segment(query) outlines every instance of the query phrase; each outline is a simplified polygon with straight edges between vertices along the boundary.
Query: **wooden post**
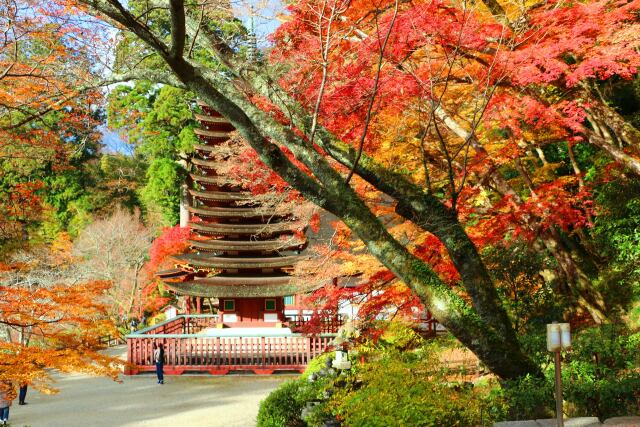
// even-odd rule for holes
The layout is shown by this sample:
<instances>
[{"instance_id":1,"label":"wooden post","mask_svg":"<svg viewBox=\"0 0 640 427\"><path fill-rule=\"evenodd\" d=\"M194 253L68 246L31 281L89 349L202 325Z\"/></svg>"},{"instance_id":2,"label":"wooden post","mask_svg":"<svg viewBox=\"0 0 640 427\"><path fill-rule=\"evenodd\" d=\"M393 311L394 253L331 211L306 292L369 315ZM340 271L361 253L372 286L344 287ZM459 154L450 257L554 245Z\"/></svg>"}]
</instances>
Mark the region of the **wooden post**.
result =
<instances>
[{"instance_id":1,"label":"wooden post","mask_svg":"<svg viewBox=\"0 0 640 427\"><path fill-rule=\"evenodd\" d=\"M133 354L132 339L127 339L127 358L128 362L133 363L134 363ZM127 375L131 375L134 373L132 368L128 365L126 366L125 367L124 374Z\"/></svg>"},{"instance_id":2,"label":"wooden post","mask_svg":"<svg viewBox=\"0 0 640 427\"><path fill-rule=\"evenodd\" d=\"M557 427L564 427L563 418L563 401L562 390L561 367L561 359L560 348L554 352L555 370L555 383L556 405Z\"/></svg>"}]
</instances>

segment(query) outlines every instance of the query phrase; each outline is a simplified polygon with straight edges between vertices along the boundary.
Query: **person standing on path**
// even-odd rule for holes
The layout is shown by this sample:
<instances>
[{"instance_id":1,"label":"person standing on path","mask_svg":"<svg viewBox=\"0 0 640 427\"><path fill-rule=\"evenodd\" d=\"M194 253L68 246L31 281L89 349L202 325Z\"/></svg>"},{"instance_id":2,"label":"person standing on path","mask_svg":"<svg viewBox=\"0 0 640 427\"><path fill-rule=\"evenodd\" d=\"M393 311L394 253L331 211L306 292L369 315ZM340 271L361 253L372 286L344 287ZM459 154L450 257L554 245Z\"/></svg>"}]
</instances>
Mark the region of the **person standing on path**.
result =
<instances>
[{"instance_id":1,"label":"person standing on path","mask_svg":"<svg viewBox=\"0 0 640 427\"><path fill-rule=\"evenodd\" d=\"M158 380L158 384L164 384L163 375L164 355L164 351L163 344L154 344L154 348L155 347L153 356L156 367L156 371Z\"/></svg>"},{"instance_id":2,"label":"person standing on path","mask_svg":"<svg viewBox=\"0 0 640 427\"><path fill-rule=\"evenodd\" d=\"M12 384L8 382L3 382L0 387L0 421L3 425L7 425L9 417L9 409L12 403L16 396L15 389Z\"/></svg>"},{"instance_id":3,"label":"person standing on path","mask_svg":"<svg viewBox=\"0 0 640 427\"><path fill-rule=\"evenodd\" d=\"M20 386L18 400L19 400L18 404L20 405L24 405L28 404L25 401L28 387L28 383L22 383Z\"/></svg>"},{"instance_id":4,"label":"person standing on path","mask_svg":"<svg viewBox=\"0 0 640 427\"><path fill-rule=\"evenodd\" d=\"M138 324L137 320L134 318L132 318L130 322L130 331L132 334L135 333L137 328Z\"/></svg>"}]
</instances>

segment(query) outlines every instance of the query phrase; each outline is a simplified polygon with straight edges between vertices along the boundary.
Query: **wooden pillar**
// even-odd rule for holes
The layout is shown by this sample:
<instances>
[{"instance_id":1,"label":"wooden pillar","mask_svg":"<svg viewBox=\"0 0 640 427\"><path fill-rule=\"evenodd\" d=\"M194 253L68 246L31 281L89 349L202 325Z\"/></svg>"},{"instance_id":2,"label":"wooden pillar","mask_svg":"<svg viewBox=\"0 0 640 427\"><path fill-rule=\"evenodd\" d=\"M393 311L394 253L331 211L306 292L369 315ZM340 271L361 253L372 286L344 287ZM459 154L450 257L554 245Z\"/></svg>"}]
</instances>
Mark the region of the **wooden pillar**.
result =
<instances>
[{"instance_id":1,"label":"wooden pillar","mask_svg":"<svg viewBox=\"0 0 640 427\"><path fill-rule=\"evenodd\" d=\"M196 308L197 314L202 314L201 308L201 299L200 297L196 297Z\"/></svg>"},{"instance_id":2,"label":"wooden pillar","mask_svg":"<svg viewBox=\"0 0 640 427\"><path fill-rule=\"evenodd\" d=\"M189 296L185 296L186 300L186 314L191 314L191 297Z\"/></svg>"}]
</instances>

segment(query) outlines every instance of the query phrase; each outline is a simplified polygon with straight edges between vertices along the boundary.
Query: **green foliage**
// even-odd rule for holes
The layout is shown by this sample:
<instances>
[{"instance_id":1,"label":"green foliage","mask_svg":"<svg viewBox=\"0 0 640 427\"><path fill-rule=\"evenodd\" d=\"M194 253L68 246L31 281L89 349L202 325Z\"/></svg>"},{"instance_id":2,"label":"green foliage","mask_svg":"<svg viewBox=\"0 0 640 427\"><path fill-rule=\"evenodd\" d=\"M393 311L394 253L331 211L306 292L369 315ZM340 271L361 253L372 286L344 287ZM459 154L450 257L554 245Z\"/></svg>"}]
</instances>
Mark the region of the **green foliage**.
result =
<instances>
[{"instance_id":1,"label":"green foliage","mask_svg":"<svg viewBox=\"0 0 640 427\"><path fill-rule=\"evenodd\" d=\"M48 232L50 238L52 238L60 232L66 230L70 232L72 236L76 236L80 229L90 222L90 212L94 207L88 192L88 188L94 184L82 169L78 169L52 175L46 177L47 189L45 196L45 201L55 209L55 214L50 219L53 223L45 224L45 228Z\"/></svg>"},{"instance_id":2,"label":"green foliage","mask_svg":"<svg viewBox=\"0 0 640 427\"><path fill-rule=\"evenodd\" d=\"M563 355L563 393L565 401L565 413L569 416L596 416L603 420L610 417L634 414L640 410L640 373L637 369L640 364L640 334L632 334L622 326L607 325L596 328L591 328L578 332L573 339L573 349ZM544 368L545 378L541 379L526 377L515 381L505 382L502 388L492 393L492 405L506 407L505 419L522 419L545 418L553 415L555 404L553 395L554 383L554 366L551 359L551 353L547 352L543 357L536 357ZM541 349L545 349L544 341L538 343Z\"/></svg>"},{"instance_id":3,"label":"green foliage","mask_svg":"<svg viewBox=\"0 0 640 427\"><path fill-rule=\"evenodd\" d=\"M178 206L179 206L181 185L184 178L184 170L175 162L170 159L163 158L152 161L147 171L147 183L141 192L141 198L148 210L161 213L166 222L166 225L173 225L177 223L179 215Z\"/></svg>"},{"instance_id":4,"label":"green foliage","mask_svg":"<svg viewBox=\"0 0 640 427\"><path fill-rule=\"evenodd\" d=\"M328 361L332 359L333 355L330 353L326 353L311 360L307 366L304 372L300 378L303 380L307 380L310 375L316 374L321 370L326 367Z\"/></svg>"},{"instance_id":5,"label":"green foliage","mask_svg":"<svg viewBox=\"0 0 640 427\"><path fill-rule=\"evenodd\" d=\"M491 392L491 406L493 412L501 414L501 418L505 420L520 420L546 418L553 417L554 413L555 403L553 391L553 382L548 378L535 378L527 375L523 378L505 383L502 388L497 388Z\"/></svg>"},{"instance_id":6,"label":"green foliage","mask_svg":"<svg viewBox=\"0 0 640 427\"><path fill-rule=\"evenodd\" d=\"M625 310L632 309L631 316L633 322L633 309L639 310L638 301L640 297L640 179L631 178L627 179L618 179L605 183L597 188L596 195L596 201L600 212L596 218L593 232L596 244L603 256L608 262L601 274L601 285L611 307L620 307ZM636 327L640 326L636 321Z\"/></svg>"},{"instance_id":7,"label":"green foliage","mask_svg":"<svg viewBox=\"0 0 640 427\"><path fill-rule=\"evenodd\" d=\"M193 151L193 145L199 141L193 130L195 123L191 109L193 94L168 86L158 86L141 80L133 86L117 86L109 97L108 119L110 127L120 130L122 135L134 146L136 160L148 165L144 186L140 192L140 198L147 213L157 213L161 215L163 225L174 225L178 219L181 184L185 174L178 162L185 159L187 155Z\"/></svg>"},{"instance_id":8,"label":"green foliage","mask_svg":"<svg viewBox=\"0 0 640 427\"><path fill-rule=\"evenodd\" d=\"M299 380L287 384L260 407L264 426L285 426L287 422L305 422L310 426L322 426L326 421L337 417L344 426L370 427L396 425L427 426L480 426L503 420L519 420L553 417L555 412L553 355L546 350L545 327L536 321L527 326L527 333L522 338L523 349L541 366L545 376L541 378L527 376L517 380L498 382L492 379L481 379L474 384L457 381L460 371L440 363L438 356L443 350L458 346L459 342L447 337L426 341L415 334L408 325L398 322L389 322L388 327L378 340L366 342L350 352L353 368L342 374L326 366L333 354L326 354L311 362L307 370ZM608 325L580 330L574 334L572 351L563 353L563 387L566 416L597 416L601 419L637 413L640 408L640 333L632 333L623 326ZM277 420L268 425L266 420Z\"/></svg>"},{"instance_id":9,"label":"green foliage","mask_svg":"<svg viewBox=\"0 0 640 427\"><path fill-rule=\"evenodd\" d=\"M193 128L195 124L190 106L191 101L195 97L188 92L168 86L159 87L148 82L141 81L132 86L117 86L109 96L108 115L108 121L111 128L120 130L122 135L132 144L136 147L136 152L143 155L148 159L163 158L175 158L179 152L192 152L192 145L196 140L192 132L182 132L186 128Z\"/></svg>"},{"instance_id":10,"label":"green foliage","mask_svg":"<svg viewBox=\"0 0 640 427\"><path fill-rule=\"evenodd\" d=\"M486 391L481 388L475 388L470 384L461 384L447 380L447 371L442 369L430 352L403 352L395 350L389 350L382 353L377 360L360 366L358 377L346 386L338 389L332 398L330 404L345 426L382 426L399 425L422 426L462 426L481 425L488 422L488 413L485 409Z\"/></svg>"},{"instance_id":11,"label":"green foliage","mask_svg":"<svg viewBox=\"0 0 640 427\"><path fill-rule=\"evenodd\" d=\"M42 212L35 214L31 205L24 213L28 220L23 218L26 234L19 237L33 242L50 242L61 232L69 232L73 237L89 222L98 206L95 199L97 181L98 177L92 171L92 166L99 155L100 150L98 124L103 119L102 110L98 109L94 110L88 115L74 116L79 112L73 107L58 111L52 111L44 115L37 121L30 123L18 132L24 132L35 145L25 143L9 149L16 149L15 155L5 155L0 161L0 192L4 193L0 199L0 204L7 202L17 186L38 183L39 187L35 194ZM12 242L2 241L2 245L12 245ZM50 141L39 141L43 138ZM51 145L42 145L47 142Z\"/></svg>"},{"instance_id":12,"label":"green foliage","mask_svg":"<svg viewBox=\"0 0 640 427\"><path fill-rule=\"evenodd\" d=\"M341 372L327 366L333 354L326 354L312 361L307 370L295 384L288 384L279 389L277 396L261 407L262 417L257 424L283 426L290 420L302 419L309 426L323 426L328 420L339 419L344 426L386 426L395 425L428 426L455 426L490 425L496 415L491 415L491 410L498 415L505 413L504 409L491 408L488 403L497 404L489 400L491 384L475 386L450 379L454 373L439 362L437 354L443 349L458 345L452 339L425 341L406 324L401 322L389 322L385 331L376 341L369 341L350 351L352 367L349 371ZM270 420L278 418L274 424L260 424L261 420Z\"/></svg>"},{"instance_id":13,"label":"green foliage","mask_svg":"<svg viewBox=\"0 0 640 427\"><path fill-rule=\"evenodd\" d=\"M266 399L261 402L257 418L257 427L302 427L307 424L301 419L301 412L304 404L299 397L299 391L302 383L298 380L293 380L283 384L270 394Z\"/></svg>"},{"instance_id":14,"label":"green foliage","mask_svg":"<svg viewBox=\"0 0 640 427\"><path fill-rule=\"evenodd\" d=\"M574 341L574 350L567 355L567 365L563 373L563 380L566 385L565 398L573 407L570 412L575 415L588 415L597 416L601 419L638 413L640 409L640 373L637 368L640 364L640 333L632 334L622 326L607 325L599 328L591 328L581 332Z\"/></svg>"},{"instance_id":15,"label":"green foliage","mask_svg":"<svg viewBox=\"0 0 640 427\"><path fill-rule=\"evenodd\" d=\"M484 259L494 280L495 284L504 306L511 318L516 330L523 330L529 322L544 324L549 320L561 315L563 309L556 293L553 288L553 280L545 280L539 273L543 271L551 271L554 267L544 253L537 252L524 243L514 243L507 248L499 246L487 248L483 253Z\"/></svg>"}]
</instances>

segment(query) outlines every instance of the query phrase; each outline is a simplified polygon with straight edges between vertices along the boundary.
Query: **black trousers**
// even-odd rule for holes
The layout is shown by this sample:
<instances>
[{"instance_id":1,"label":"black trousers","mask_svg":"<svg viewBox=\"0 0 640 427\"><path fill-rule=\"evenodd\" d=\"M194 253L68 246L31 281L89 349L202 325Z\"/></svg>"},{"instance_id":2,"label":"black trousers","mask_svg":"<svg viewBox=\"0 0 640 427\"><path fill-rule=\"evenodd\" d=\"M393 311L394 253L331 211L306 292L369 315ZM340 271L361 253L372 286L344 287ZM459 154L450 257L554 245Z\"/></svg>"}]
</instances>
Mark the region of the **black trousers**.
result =
<instances>
[{"instance_id":1,"label":"black trousers","mask_svg":"<svg viewBox=\"0 0 640 427\"><path fill-rule=\"evenodd\" d=\"M28 386L26 385L19 387L19 404L24 404L27 392Z\"/></svg>"},{"instance_id":2,"label":"black trousers","mask_svg":"<svg viewBox=\"0 0 640 427\"><path fill-rule=\"evenodd\" d=\"M163 382L163 363L161 362L156 362L156 369L157 377L159 382Z\"/></svg>"}]
</instances>

